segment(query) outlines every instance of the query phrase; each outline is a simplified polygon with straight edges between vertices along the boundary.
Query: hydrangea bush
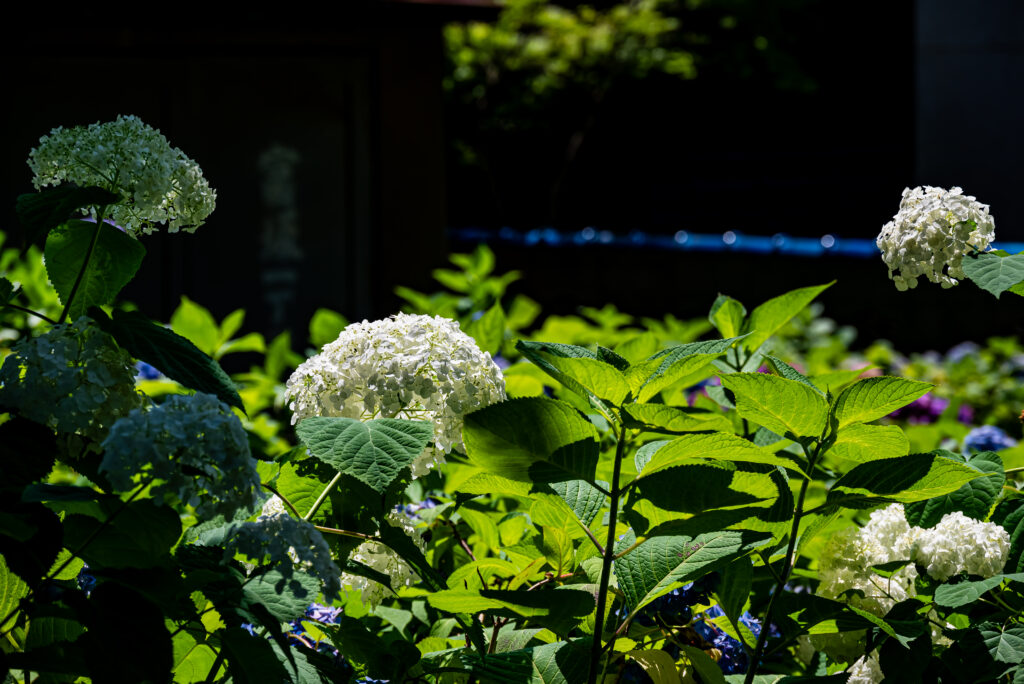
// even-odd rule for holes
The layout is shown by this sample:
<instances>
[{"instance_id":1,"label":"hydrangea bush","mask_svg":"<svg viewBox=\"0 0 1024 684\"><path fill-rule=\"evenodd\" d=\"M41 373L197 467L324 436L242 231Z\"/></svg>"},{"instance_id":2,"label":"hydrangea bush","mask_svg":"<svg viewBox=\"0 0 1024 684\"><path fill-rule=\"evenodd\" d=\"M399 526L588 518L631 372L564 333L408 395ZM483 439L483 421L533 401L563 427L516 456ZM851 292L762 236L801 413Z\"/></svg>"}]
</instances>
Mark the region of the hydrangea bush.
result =
<instances>
[{"instance_id":1,"label":"hydrangea bush","mask_svg":"<svg viewBox=\"0 0 1024 684\"><path fill-rule=\"evenodd\" d=\"M111 124L55 132L33 152L30 164L44 182L74 182L18 199L19 217L28 232L46 240L46 273L59 299L33 310L32 288L0 280L2 314L40 321L21 329L0 368L0 589L1 664L11 681L184 682L621 682L890 681L1012 681L1024 676L1024 510L1013 446L989 429L963 430L958 443L911 448L912 417L940 415L930 383L823 363L822 347L782 342L829 283L782 293L751 309L724 294L713 301L707 321L634 320L611 307L583 310L584 317L549 317L529 335L538 307L524 297L502 302L510 277L490 276L494 257L485 250L453 259L462 271L438 272L463 297L402 293L419 311L350 325L332 312L317 312L310 331L320 351L305 361L291 353L288 338L236 337L244 314L235 311L221 322L186 299L168 329L114 302L145 256L146 224L198 225L213 204L198 167L137 119L123 117ZM907 192L904 207L880 238L898 286L922 274L943 283L965 276L991 292L1017 288L989 271L1014 272L1011 257L987 251L991 219L960 192ZM238 349L265 353L265 364L232 380L215 360Z\"/></svg>"}]
</instances>

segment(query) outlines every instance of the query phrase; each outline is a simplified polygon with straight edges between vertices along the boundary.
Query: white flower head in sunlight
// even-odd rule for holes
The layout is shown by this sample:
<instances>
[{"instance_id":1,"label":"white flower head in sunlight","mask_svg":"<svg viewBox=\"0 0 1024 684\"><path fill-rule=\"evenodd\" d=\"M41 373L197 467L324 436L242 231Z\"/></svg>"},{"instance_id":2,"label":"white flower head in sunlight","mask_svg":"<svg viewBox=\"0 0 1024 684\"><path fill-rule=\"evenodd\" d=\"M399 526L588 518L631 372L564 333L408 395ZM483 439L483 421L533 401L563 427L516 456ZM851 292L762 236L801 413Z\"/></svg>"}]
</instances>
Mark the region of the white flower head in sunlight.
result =
<instances>
[{"instance_id":1,"label":"white flower head in sunlight","mask_svg":"<svg viewBox=\"0 0 1024 684\"><path fill-rule=\"evenodd\" d=\"M351 324L343 330L338 339L326 345L321 352L300 365L288 380L286 392L293 423L311 416L345 417L358 419L391 418L424 420L433 423L433 442L412 464L412 477L424 476L431 468L444 462L444 454L464 448L461 434L464 414L505 399L504 377L488 352L481 351L475 341L461 330L457 322L440 316L399 314L388 319Z\"/></svg>"},{"instance_id":2,"label":"white flower head in sunlight","mask_svg":"<svg viewBox=\"0 0 1024 684\"><path fill-rule=\"evenodd\" d=\"M33 184L37 189L71 183L81 186L97 186L122 195L122 201L107 208L105 216L134 236L152 233L157 224L167 224L170 233L183 229L192 233L214 211L216 194L205 179L199 166L179 149L172 147L166 137L134 116L118 116L115 121L70 128L57 127L40 139L39 145L30 152L28 163L34 174Z\"/></svg>"},{"instance_id":3,"label":"white flower head in sunlight","mask_svg":"<svg viewBox=\"0 0 1024 684\"><path fill-rule=\"evenodd\" d=\"M892 220L883 226L876 243L889 270L889 276L900 291L916 287L918 277L922 275L946 288L956 285L957 279L965 277L962 267L962 258L973 250L984 251L994 239L994 219L989 213L989 206L977 202L975 197L963 194L962 188L954 187L948 190L931 186L904 189L899 210Z\"/></svg>"}]
</instances>

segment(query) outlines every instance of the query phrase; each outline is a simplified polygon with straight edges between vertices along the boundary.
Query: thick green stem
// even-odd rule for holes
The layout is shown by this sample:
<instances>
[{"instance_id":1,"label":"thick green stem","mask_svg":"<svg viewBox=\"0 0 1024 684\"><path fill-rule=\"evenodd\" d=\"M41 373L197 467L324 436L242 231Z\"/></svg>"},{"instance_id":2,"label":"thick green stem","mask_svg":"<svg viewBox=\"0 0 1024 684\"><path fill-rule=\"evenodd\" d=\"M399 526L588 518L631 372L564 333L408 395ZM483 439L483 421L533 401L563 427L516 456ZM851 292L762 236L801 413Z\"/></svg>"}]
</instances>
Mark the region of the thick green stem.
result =
<instances>
[{"instance_id":1,"label":"thick green stem","mask_svg":"<svg viewBox=\"0 0 1024 684\"><path fill-rule=\"evenodd\" d=\"M302 519L306 521L311 520L330 493L336 486L342 477L342 473L338 472L331 481L327 484L311 507L310 509Z\"/></svg>"},{"instance_id":2,"label":"thick green stem","mask_svg":"<svg viewBox=\"0 0 1024 684\"><path fill-rule=\"evenodd\" d=\"M626 441L626 428L622 426L618 435L610 494L610 508L608 522L608 533L603 556L603 561L596 607L596 622L591 652L591 659L588 684L596 684L598 677L603 646L602 637L612 562L615 554L614 550L619 498L621 494L619 482Z\"/></svg>"},{"instance_id":3,"label":"thick green stem","mask_svg":"<svg viewBox=\"0 0 1024 684\"><path fill-rule=\"evenodd\" d=\"M71 305L77 293L85 274L92 256L98 243L103 223L106 206L98 207L95 228L81 267L77 275L62 312L57 323L63 323L67 320L70 310Z\"/></svg>"},{"instance_id":4,"label":"thick green stem","mask_svg":"<svg viewBox=\"0 0 1024 684\"><path fill-rule=\"evenodd\" d=\"M803 480L794 511L794 515L782 571L779 575L774 589L771 594L761 623L761 627L754 651L750 659L750 663L743 684L751 684L754 680L760 660L766 646L774 607L777 597L782 593L792 571L795 562L794 558L800 525L803 515L803 507L811 478L808 474ZM809 472L813 472L814 467L821 449L821 443L819 442L813 455L808 454L809 458Z\"/></svg>"}]
</instances>

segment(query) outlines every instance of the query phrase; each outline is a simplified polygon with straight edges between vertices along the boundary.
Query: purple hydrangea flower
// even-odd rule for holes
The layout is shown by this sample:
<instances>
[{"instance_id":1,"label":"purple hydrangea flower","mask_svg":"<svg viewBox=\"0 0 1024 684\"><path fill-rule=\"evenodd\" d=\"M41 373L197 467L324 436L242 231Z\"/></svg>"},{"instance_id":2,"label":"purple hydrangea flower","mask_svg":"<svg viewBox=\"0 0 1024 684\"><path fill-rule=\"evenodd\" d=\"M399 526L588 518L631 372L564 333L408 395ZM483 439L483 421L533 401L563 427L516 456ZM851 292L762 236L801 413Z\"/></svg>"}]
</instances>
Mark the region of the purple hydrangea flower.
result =
<instances>
[{"instance_id":1,"label":"purple hydrangea flower","mask_svg":"<svg viewBox=\"0 0 1024 684\"><path fill-rule=\"evenodd\" d=\"M910 424L929 424L935 422L950 403L948 399L941 398L928 393L906 406L892 412L888 417L904 419Z\"/></svg>"},{"instance_id":2,"label":"purple hydrangea flower","mask_svg":"<svg viewBox=\"0 0 1024 684\"><path fill-rule=\"evenodd\" d=\"M975 415L974 409L970 405L964 404L959 407L957 414L957 418L960 423L967 425L971 424L973 422Z\"/></svg>"}]
</instances>

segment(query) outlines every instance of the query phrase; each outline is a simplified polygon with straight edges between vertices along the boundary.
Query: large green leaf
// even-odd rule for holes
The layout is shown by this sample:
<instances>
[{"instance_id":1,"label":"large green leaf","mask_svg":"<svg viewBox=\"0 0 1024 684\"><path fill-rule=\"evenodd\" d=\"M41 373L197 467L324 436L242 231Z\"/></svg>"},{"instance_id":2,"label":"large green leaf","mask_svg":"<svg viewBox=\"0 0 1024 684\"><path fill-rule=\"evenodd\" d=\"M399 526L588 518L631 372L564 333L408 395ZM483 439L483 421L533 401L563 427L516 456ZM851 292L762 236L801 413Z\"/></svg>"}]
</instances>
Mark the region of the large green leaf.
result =
<instances>
[{"instance_id":1,"label":"large green leaf","mask_svg":"<svg viewBox=\"0 0 1024 684\"><path fill-rule=\"evenodd\" d=\"M614 562L614 572L630 611L634 612L669 591L678 584L692 581L724 566L747 553L771 538L770 534L739 530L729 530L706 533L696 536L660 536L649 539ZM631 531L619 542L622 548L628 548L637 540Z\"/></svg>"},{"instance_id":2,"label":"large green leaf","mask_svg":"<svg viewBox=\"0 0 1024 684\"><path fill-rule=\"evenodd\" d=\"M999 662L1020 665L1024 660L1024 626L1014 626L1004 630L998 625L988 623L980 627L981 635L992 657Z\"/></svg>"},{"instance_id":3,"label":"large green leaf","mask_svg":"<svg viewBox=\"0 0 1024 684\"><path fill-rule=\"evenodd\" d=\"M933 386L927 383L887 376L865 378L843 390L835 399L832 409L839 428L856 423L868 422L885 416L893 411L914 401L930 391Z\"/></svg>"},{"instance_id":4,"label":"large green leaf","mask_svg":"<svg viewBox=\"0 0 1024 684\"><path fill-rule=\"evenodd\" d=\"M790 434L799 437L821 437L826 425L828 408L819 391L804 383L777 376L758 373L737 373L721 375L722 385L735 394L736 410L741 416L757 423L780 435Z\"/></svg>"},{"instance_id":5,"label":"large green leaf","mask_svg":"<svg viewBox=\"0 0 1024 684\"><path fill-rule=\"evenodd\" d=\"M709 362L726 352L730 347L743 337L734 337L726 339L697 342L680 345L659 352L644 362L631 366L626 374L636 402L647 402L665 388L705 368Z\"/></svg>"},{"instance_id":6,"label":"large green leaf","mask_svg":"<svg viewBox=\"0 0 1024 684\"><path fill-rule=\"evenodd\" d=\"M713 461L703 461L703 463L673 466L662 469L652 476L645 476L636 480L636 490L659 508L678 512L697 513L717 508L757 505L769 505L779 497L779 489L770 474L741 471L731 464L721 465Z\"/></svg>"},{"instance_id":7,"label":"large green leaf","mask_svg":"<svg viewBox=\"0 0 1024 684\"><path fill-rule=\"evenodd\" d=\"M858 466L839 479L829 491L827 501L844 507L863 508L886 502L907 503L929 499L955 491L968 482L983 475L980 471L932 452L874 461Z\"/></svg>"},{"instance_id":8,"label":"large green leaf","mask_svg":"<svg viewBox=\"0 0 1024 684\"><path fill-rule=\"evenodd\" d=\"M517 590L512 591L487 589L478 591L463 589L448 589L427 595L428 602L436 609L454 613L471 614L486 611L509 611L525 617L546 616L550 615L582 617L594 611L594 598L590 593L581 591L539 591Z\"/></svg>"},{"instance_id":9,"label":"large green leaf","mask_svg":"<svg viewBox=\"0 0 1024 684\"><path fill-rule=\"evenodd\" d=\"M515 347L534 363L569 389L586 398L593 396L616 405L621 404L630 391L630 387L621 371L613 365L597 358L596 354L582 347L560 344L520 340Z\"/></svg>"},{"instance_id":10,"label":"large green leaf","mask_svg":"<svg viewBox=\"0 0 1024 684\"><path fill-rule=\"evenodd\" d=\"M174 682L188 683L203 682L209 673L216 660L216 652L207 644L198 642L188 631L179 631L173 638L173 647L172 674Z\"/></svg>"},{"instance_id":11,"label":"large green leaf","mask_svg":"<svg viewBox=\"0 0 1024 684\"><path fill-rule=\"evenodd\" d=\"M114 204L121 200L120 196L108 190L94 186L82 187L71 185L62 185L56 187L44 189L38 192L19 195L16 201L16 211L18 219L25 230L29 242L34 242L55 227L66 222L79 209L87 207Z\"/></svg>"},{"instance_id":12,"label":"large green leaf","mask_svg":"<svg viewBox=\"0 0 1024 684\"><path fill-rule=\"evenodd\" d=\"M134 357L153 366L170 378L191 389L212 394L231 406L244 410L244 406L233 383L217 362L201 351L191 342L170 330L154 323L139 312L115 310L112 319L108 317L98 308L92 308L88 313L105 332L109 334Z\"/></svg>"},{"instance_id":13,"label":"large green leaf","mask_svg":"<svg viewBox=\"0 0 1024 684\"><path fill-rule=\"evenodd\" d=\"M561 497L581 522L586 526L590 525L606 502L606 496L592 485L583 480L570 480L568 481L550 483L549 487Z\"/></svg>"},{"instance_id":14,"label":"large green leaf","mask_svg":"<svg viewBox=\"0 0 1024 684\"><path fill-rule=\"evenodd\" d=\"M755 308L749 316L747 329L751 334L743 340L743 346L750 350L756 350L776 332L824 290L832 285L834 281L826 284L798 289L789 292L769 300Z\"/></svg>"},{"instance_id":15,"label":"large green leaf","mask_svg":"<svg viewBox=\"0 0 1024 684\"><path fill-rule=\"evenodd\" d=\"M317 458L341 472L354 477L382 494L404 470L421 454L433 435L432 425L424 421L412 421L386 418L367 421L337 417L311 417L300 421L296 427L296 434Z\"/></svg>"},{"instance_id":16,"label":"large green leaf","mask_svg":"<svg viewBox=\"0 0 1024 684\"><path fill-rule=\"evenodd\" d=\"M373 679L400 679L419 658L419 652L412 644L401 639L389 643L366 628L360 620L347 616L341 616L338 626L327 627L323 630L331 635L332 642L341 649L347 659L359 666L364 673Z\"/></svg>"},{"instance_id":17,"label":"large green leaf","mask_svg":"<svg viewBox=\"0 0 1024 684\"><path fill-rule=\"evenodd\" d=\"M284 666L278 658L268 640L250 634L240 627L229 627L220 632L221 645L227 657L227 662L233 681L242 684L259 684L263 682L287 682L291 681Z\"/></svg>"},{"instance_id":18,"label":"large green leaf","mask_svg":"<svg viewBox=\"0 0 1024 684\"><path fill-rule=\"evenodd\" d=\"M99 225L99 235L69 311L70 318L74 319L84 314L89 307L110 304L121 290L134 276L147 252L140 242L109 224L103 223ZM87 255L97 227L95 223L73 220L52 230L47 237L44 252L47 273L62 302L66 305Z\"/></svg>"},{"instance_id":19,"label":"large green leaf","mask_svg":"<svg viewBox=\"0 0 1024 684\"><path fill-rule=\"evenodd\" d=\"M150 567L160 564L169 559L170 548L177 542L181 534L181 523L179 515L171 508L143 500L130 503L104 526L97 518L79 514L67 515L64 520L64 545L73 549L83 547L79 555L91 566L115 568L138 567Z\"/></svg>"},{"instance_id":20,"label":"large green leaf","mask_svg":"<svg viewBox=\"0 0 1024 684\"><path fill-rule=\"evenodd\" d=\"M1004 570L1018 572L1024 572L1024 499L1005 499L998 504L990 520L1004 528L1010 539L1010 548Z\"/></svg>"},{"instance_id":21,"label":"large green leaf","mask_svg":"<svg viewBox=\"0 0 1024 684\"><path fill-rule=\"evenodd\" d=\"M1003 292L1024 280L1024 254L1019 254L1002 256L994 253L980 253L966 256L961 263L966 276L970 279L979 287L989 292L998 298Z\"/></svg>"},{"instance_id":22,"label":"large green leaf","mask_svg":"<svg viewBox=\"0 0 1024 684\"><path fill-rule=\"evenodd\" d=\"M0 554L0 619L4 618L17 607L21 599L28 595L29 587L20 577L9 569L4 556ZM5 631L13 626L13 621L0 626L0 630Z\"/></svg>"},{"instance_id":23,"label":"large green leaf","mask_svg":"<svg viewBox=\"0 0 1024 684\"><path fill-rule=\"evenodd\" d=\"M465 672L478 680L496 684L576 684L586 681L589 668L589 648L587 639L573 642L561 641L520 650L488 654L485 658L467 648L454 649L429 654L420 662L427 673L451 671Z\"/></svg>"},{"instance_id":24,"label":"large green leaf","mask_svg":"<svg viewBox=\"0 0 1024 684\"><path fill-rule=\"evenodd\" d=\"M724 338L736 337L742 333L743 322L747 313L745 307L738 301L720 293L713 304L708 316L709 320Z\"/></svg>"},{"instance_id":25,"label":"large green leaf","mask_svg":"<svg viewBox=\"0 0 1024 684\"><path fill-rule=\"evenodd\" d=\"M465 417L463 436L467 455L472 462L485 470L513 480L540 482L552 482L581 479L593 481L598 455L598 434L595 426L567 403L541 397L527 397L494 404L469 414Z\"/></svg>"},{"instance_id":26,"label":"large green leaf","mask_svg":"<svg viewBox=\"0 0 1024 684\"><path fill-rule=\"evenodd\" d=\"M468 334L474 339L482 350L494 355L498 354L504 341L504 336L506 325L506 318L500 303L495 303L491 308L484 312L482 316L470 324L467 329Z\"/></svg>"},{"instance_id":27,"label":"large green leaf","mask_svg":"<svg viewBox=\"0 0 1024 684\"><path fill-rule=\"evenodd\" d=\"M640 477L647 478L664 469L680 465L704 463L703 458L716 463L725 461L771 464L793 469L799 468L793 460L775 454L769 449L757 446L753 443L733 434L722 432L686 434L659 446L643 467Z\"/></svg>"},{"instance_id":28,"label":"large green leaf","mask_svg":"<svg viewBox=\"0 0 1024 684\"><path fill-rule=\"evenodd\" d=\"M1024 582L1024 573L1001 574L975 581L965 581L954 584L945 583L936 588L934 598L936 604L951 608L956 608L973 603L990 590L1001 585L1005 581Z\"/></svg>"},{"instance_id":29,"label":"large green leaf","mask_svg":"<svg viewBox=\"0 0 1024 684\"><path fill-rule=\"evenodd\" d=\"M705 409L669 406L655 403L627 403L622 406L628 428L645 428L674 433L716 430L732 431L732 423L726 415L719 411L712 411Z\"/></svg>"},{"instance_id":30,"label":"large green leaf","mask_svg":"<svg viewBox=\"0 0 1024 684\"><path fill-rule=\"evenodd\" d=\"M294 571L285 576L280 570L274 569L246 582L243 589L246 600L251 603L260 603L276 618L284 622L298 619L304 615L306 610L316 599L320 589L320 581L303 572Z\"/></svg>"},{"instance_id":31,"label":"large green leaf","mask_svg":"<svg viewBox=\"0 0 1024 684\"><path fill-rule=\"evenodd\" d=\"M839 430L836 440L826 453L827 458L838 460L842 470L847 470L853 464L865 463L870 461L893 458L906 455L909 451L909 441L901 428L897 426L886 426L853 424Z\"/></svg>"},{"instance_id":32,"label":"large green leaf","mask_svg":"<svg viewBox=\"0 0 1024 684\"><path fill-rule=\"evenodd\" d=\"M942 496L906 505L905 510L907 521L913 526L927 528L933 527L940 522L944 515L958 511L975 520L986 520L1006 481L1002 461L995 452L981 452L973 456L966 464L984 475L968 482L958 489ZM964 456L947 452L949 459L964 463Z\"/></svg>"}]
</instances>

